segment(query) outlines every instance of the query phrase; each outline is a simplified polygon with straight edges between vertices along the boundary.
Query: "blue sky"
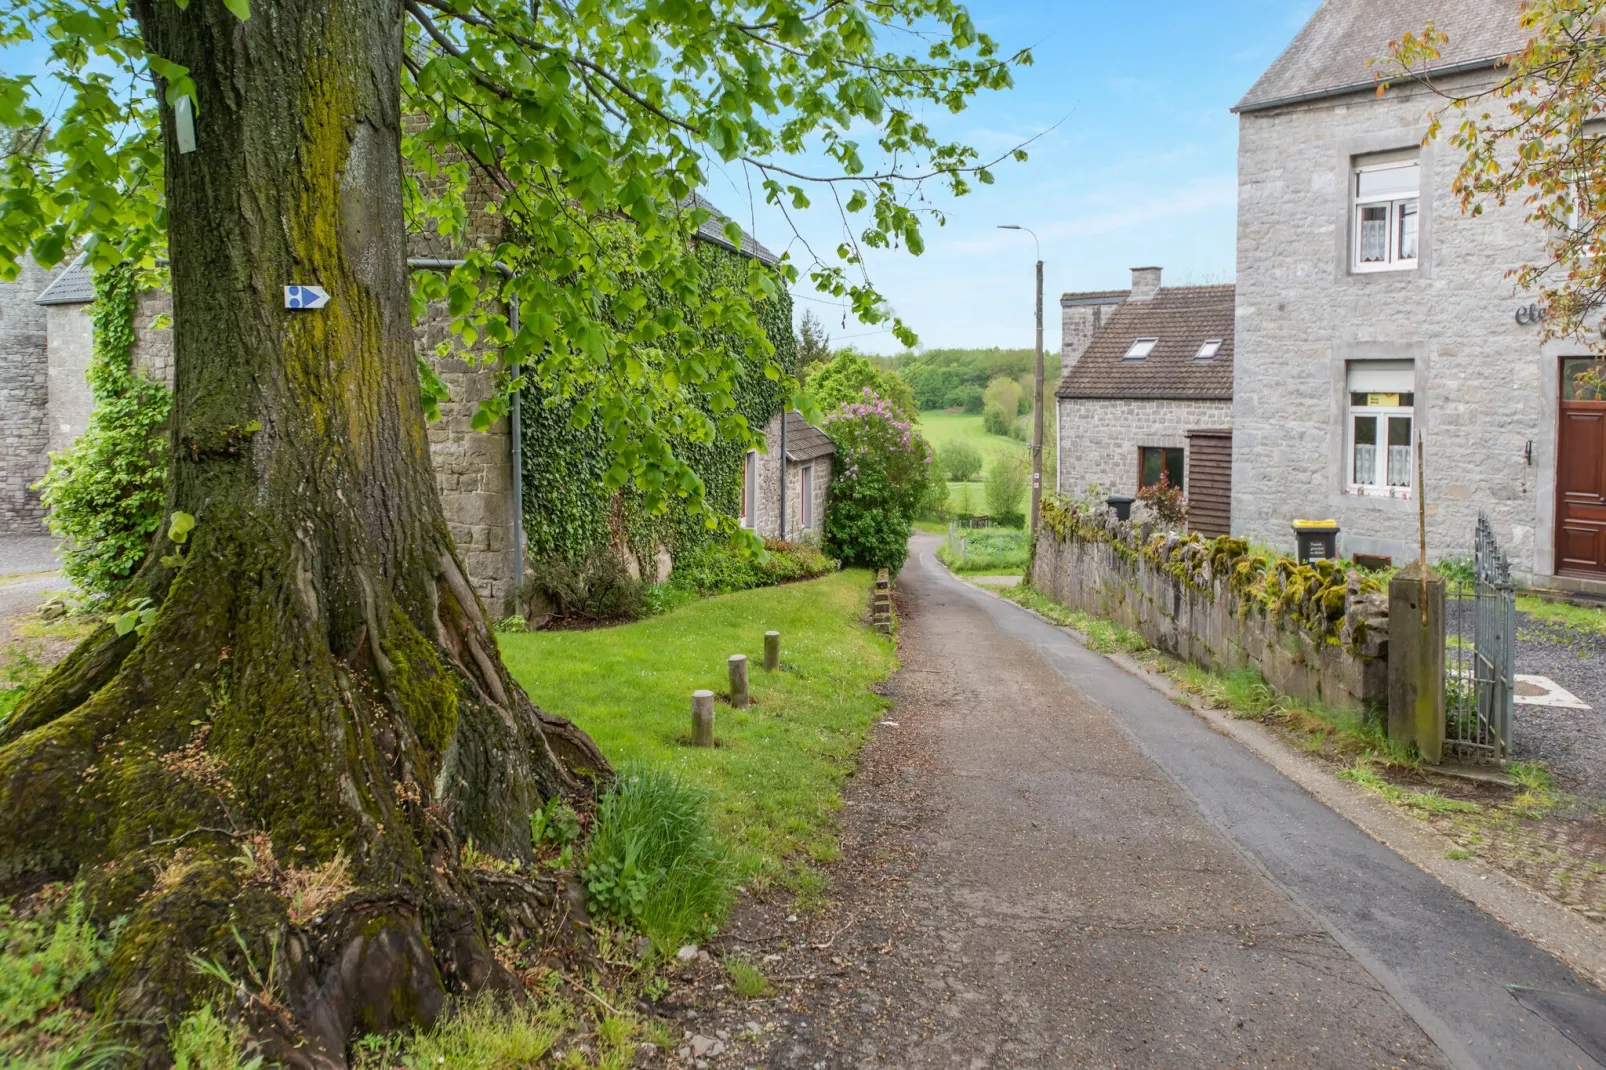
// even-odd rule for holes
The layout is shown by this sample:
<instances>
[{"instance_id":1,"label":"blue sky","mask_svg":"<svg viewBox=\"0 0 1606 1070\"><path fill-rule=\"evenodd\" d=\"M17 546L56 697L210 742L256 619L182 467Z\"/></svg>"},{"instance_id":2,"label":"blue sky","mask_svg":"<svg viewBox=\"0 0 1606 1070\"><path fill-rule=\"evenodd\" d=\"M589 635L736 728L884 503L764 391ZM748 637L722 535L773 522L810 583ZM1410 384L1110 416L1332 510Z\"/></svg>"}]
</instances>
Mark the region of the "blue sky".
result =
<instances>
[{"instance_id":1,"label":"blue sky","mask_svg":"<svg viewBox=\"0 0 1606 1070\"><path fill-rule=\"evenodd\" d=\"M1167 283L1230 282L1234 274L1237 120L1228 110L1288 43L1318 5L1316 0L1161 0L1139 4L1002 0L976 0L969 6L978 25L1009 49L1032 45L1036 66L1019 71L1015 89L983 98L943 129L984 151L998 152L1062 121L1032 148L1029 163L1000 165L996 184L961 198L937 198L949 215L946 227L928 229L925 254L871 253L870 278L928 346L1031 346L1033 341L1032 242L1028 236L994 229L1002 222L1031 227L1041 239L1045 271L1045 347L1059 346L1058 297L1064 291L1125 288L1131 266L1162 265ZM713 174L708 196L778 252L788 247L793 232L778 212L751 201L740 169ZM797 309L810 308L823 318L834 341L881 354L903 350L890 333L843 319L841 305L801 299L814 293L805 278L795 289ZM842 233L840 218L816 201L801 228L816 250L834 249Z\"/></svg>"},{"instance_id":2,"label":"blue sky","mask_svg":"<svg viewBox=\"0 0 1606 1070\"><path fill-rule=\"evenodd\" d=\"M1039 133L1028 163L999 165L995 183L956 200L928 185L928 197L949 216L945 227L928 226L924 255L869 251L869 277L919 335L923 347L974 346L1031 347L1033 339L1032 242L1027 235L996 230L999 223L1015 223L1037 231L1045 264L1045 347L1059 345L1058 296L1064 291L1125 288L1131 266L1161 264L1168 284L1232 281L1236 218L1236 119L1228 110L1290 41L1320 0L1151 0L1144 4L1056 0L971 0L972 18L1007 51L1031 46L1036 65L1018 71L1014 89L981 97L961 116L929 116L937 131L995 156ZM709 197L772 248L805 257L784 216L751 195L742 169L710 167ZM810 308L823 320L834 341L878 354L903 350L888 330L844 319L837 299L821 301L804 278L795 289L797 313ZM794 218L816 251L832 251L844 234L840 217L817 196L814 208ZM40 48L4 49L3 64L12 73L37 68Z\"/></svg>"}]
</instances>

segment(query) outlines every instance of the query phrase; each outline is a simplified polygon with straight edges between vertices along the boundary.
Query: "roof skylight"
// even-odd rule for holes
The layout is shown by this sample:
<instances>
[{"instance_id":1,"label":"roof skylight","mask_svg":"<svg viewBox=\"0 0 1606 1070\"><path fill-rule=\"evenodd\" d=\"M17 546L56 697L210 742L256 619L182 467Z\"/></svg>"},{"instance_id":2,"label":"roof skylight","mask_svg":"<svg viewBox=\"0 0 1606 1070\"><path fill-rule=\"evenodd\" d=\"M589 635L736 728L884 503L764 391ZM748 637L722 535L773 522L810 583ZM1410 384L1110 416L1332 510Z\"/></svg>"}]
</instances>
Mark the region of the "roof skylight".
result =
<instances>
[{"instance_id":1,"label":"roof skylight","mask_svg":"<svg viewBox=\"0 0 1606 1070\"><path fill-rule=\"evenodd\" d=\"M1146 359L1153 351L1157 345L1159 339L1152 337L1136 339L1125 353L1123 359L1129 361L1141 361Z\"/></svg>"},{"instance_id":2,"label":"roof skylight","mask_svg":"<svg viewBox=\"0 0 1606 1070\"><path fill-rule=\"evenodd\" d=\"M1224 339L1212 339L1204 342L1196 354L1195 360L1203 362L1215 359L1224 344Z\"/></svg>"}]
</instances>

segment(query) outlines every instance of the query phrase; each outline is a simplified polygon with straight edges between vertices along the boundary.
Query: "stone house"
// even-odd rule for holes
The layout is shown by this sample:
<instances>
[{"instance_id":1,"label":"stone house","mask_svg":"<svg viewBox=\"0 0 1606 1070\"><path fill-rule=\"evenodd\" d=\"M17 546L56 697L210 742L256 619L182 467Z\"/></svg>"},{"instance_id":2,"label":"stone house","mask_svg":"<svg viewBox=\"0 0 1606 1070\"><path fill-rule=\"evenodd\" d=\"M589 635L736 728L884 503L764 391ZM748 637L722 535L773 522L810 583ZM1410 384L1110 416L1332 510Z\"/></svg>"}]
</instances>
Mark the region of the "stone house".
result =
<instances>
[{"instance_id":1,"label":"stone house","mask_svg":"<svg viewBox=\"0 0 1606 1070\"><path fill-rule=\"evenodd\" d=\"M45 512L32 485L46 473L49 452L66 448L86 427L93 403L85 374L93 348L89 307L94 295L91 274L77 261L49 273L28 262L16 282L0 285L0 431L6 451L0 458L0 533L43 534ZM447 310L439 304L415 326L415 341L450 390L450 399L440 405L440 418L428 427L431 454L445 515L472 583L491 611L499 615L515 612L522 571L519 472L539 458L521 458L517 411L481 432L470 423L480 403L494 388L495 366L471 364L460 355L438 356L436 346L449 337ZM172 306L167 294L148 292L139 296L135 319L134 365L156 379L172 382L170 331L154 324ZM745 233L740 249L734 248L720 229L726 218L700 197L696 203L716 213L695 235L695 239L774 264L775 256ZM414 235L408 249L415 260L449 260L461 250ZM495 240L496 233L476 231L476 239Z\"/></svg>"},{"instance_id":2,"label":"stone house","mask_svg":"<svg viewBox=\"0 0 1606 1070\"><path fill-rule=\"evenodd\" d=\"M1571 378L1594 361L1585 344L1566 341L1541 343L1532 296L1516 291L1507 271L1545 258L1545 235L1518 204L1465 216L1451 190L1460 156L1444 137L1426 142L1430 116L1446 102L1427 87L1407 78L1378 97L1369 58L1386 55L1390 41L1431 22L1450 37L1432 78L1449 92L1493 83L1496 61L1525 44L1517 0L1327 0L1240 102L1237 355L1234 384L1233 531L1289 547L1294 519L1337 519L1342 555L1401 564L1418 556L1418 507L1425 507L1428 559L1470 553L1477 515L1487 514L1521 578L1560 588L1606 590L1606 404L1576 399ZM1423 435L1425 479L1413 454L1418 432Z\"/></svg>"},{"instance_id":3,"label":"stone house","mask_svg":"<svg viewBox=\"0 0 1606 1070\"><path fill-rule=\"evenodd\" d=\"M1190 501L1190 526L1206 535L1227 534L1234 351L1234 290L1232 286L1163 287L1160 267L1134 268L1131 290L1065 294L1061 299L1063 380L1057 390L1058 434L1058 492L1074 497L1096 484L1107 494L1132 495L1163 478L1182 489Z\"/></svg>"},{"instance_id":4,"label":"stone house","mask_svg":"<svg viewBox=\"0 0 1606 1070\"><path fill-rule=\"evenodd\" d=\"M818 540L822 536L835 447L828 435L795 412L785 413L784 471L785 523L782 522L782 490L783 451L781 431L782 414L773 416L765 431L766 451L748 451L743 469L739 523L767 538L779 538L793 542Z\"/></svg>"}]
</instances>

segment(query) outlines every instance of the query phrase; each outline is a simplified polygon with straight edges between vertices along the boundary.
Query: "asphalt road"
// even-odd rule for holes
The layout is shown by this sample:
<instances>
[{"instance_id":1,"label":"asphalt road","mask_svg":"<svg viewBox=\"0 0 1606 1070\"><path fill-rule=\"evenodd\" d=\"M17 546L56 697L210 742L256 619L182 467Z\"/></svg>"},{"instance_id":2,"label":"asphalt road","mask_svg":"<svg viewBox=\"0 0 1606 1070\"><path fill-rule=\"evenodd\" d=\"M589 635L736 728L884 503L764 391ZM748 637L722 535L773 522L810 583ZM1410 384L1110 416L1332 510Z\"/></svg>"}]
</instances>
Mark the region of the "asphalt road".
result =
<instances>
[{"instance_id":1,"label":"asphalt road","mask_svg":"<svg viewBox=\"0 0 1606 1070\"><path fill-rule=\"evenodd\" d=\"M1143 903L1159 900L1182 917L1201 910L1221 921L1248 916L1300 935L1304 948L1279 949L1274 959L1320 965L1320 977L1302 977L1298 1003L1333 1016L1332 1031L1390 1040L1404 1054L1415 1026L1453 1067L1596 1067L1591 1056L1510 992L1512 984L1563 997L1550 1001L1606 1016L1601 994L1548 954L1528 944L1340 817L1247 751L1056 628L949 577L922 541L902 578L932 643L953 631L969 637L947 651L959 673L995 680L978 656L1009 646L1030 651L1069 693L1050 697L1060 708L1059 724L1039 724L1038 702L1010 703L1020 716L962 759L968 776L1005 778L993 798L1006 799L1013 784L1043 800L1039 816L1066 837L1076 860L1115 878L1120 896L1103 898L1141 916ZM1219 946L1216 973L1265 983L1265 1011L1294 1018L1289 984L1263 972L1234 948ZM1083 704L1093 705L1137 754L1131 754L1096 730L1065 739L1066 720L1085 723ZM1365 1065L1372 1060L1346 1043L1319 1057L1311 1046L1299 1065ZM1132 960L1163 974L1171 949L1143 942ZM1286 1058L1304 1039L1288 1035L1272 1044ZM1192 867L1178 864L1196 850L1210 855ZM1019 753L1028 739L1037 741L1032 753ZM1141 791L1130 790L1130 776L1145 784ZM1087 775L1065 778L1080 766Z\"/></svg>"},{"instance_id":2,"label":"asphalt road","mask_svg":"<svg viewBox=\"0 0 1606 1070\"><path fill-rule=\"evenodd\" d=\"M680 1004L688 1037L727 1038L737 1047L718 1064L803 1068L1203 1067L1593 1069L1600 1065L1550 1021L1585 1034L1606 1010L1599 992L1323 806L1262 761L1137 679L1026 612L953 579L931 556L937 540L922 538L899 580L901 670L889 681L890 710L845 794L840 860L831 867L830 908L820 916L760 902L739 913L720 952L758 962L780 989L758 1004L719 993ZM1506 986L1525 985L1521 1003Z\"/></svg>"}]
</instances>

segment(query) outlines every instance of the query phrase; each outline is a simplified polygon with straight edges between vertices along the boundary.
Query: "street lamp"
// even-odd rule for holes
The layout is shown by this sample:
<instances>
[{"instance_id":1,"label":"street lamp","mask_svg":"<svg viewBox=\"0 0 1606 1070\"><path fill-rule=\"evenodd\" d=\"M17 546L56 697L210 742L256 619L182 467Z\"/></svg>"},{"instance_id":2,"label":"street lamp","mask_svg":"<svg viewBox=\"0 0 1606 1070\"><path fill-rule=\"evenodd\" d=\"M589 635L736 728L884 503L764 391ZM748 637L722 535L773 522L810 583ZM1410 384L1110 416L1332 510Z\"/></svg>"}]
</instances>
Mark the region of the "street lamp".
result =
<instances>
[{"instance_id":1,"label":"street lamp","mask_svg":"<svg viewBox=\"0 0 1606 1070\"><path fill-rule=\"evenodd\" d=\"M1036 353L1034 387L1034 409L1032 447L1032 484L1030 518L1030 531L1034 544L1040 520L1042 485L1042 457L1044 422L1044 358L1043 335L1043 263L1038 239L1034 232L1018 225L999 225L998 229L1021 231L1032 235L1037 252L1036 267Z\"/></svg>"}]
</instances>

